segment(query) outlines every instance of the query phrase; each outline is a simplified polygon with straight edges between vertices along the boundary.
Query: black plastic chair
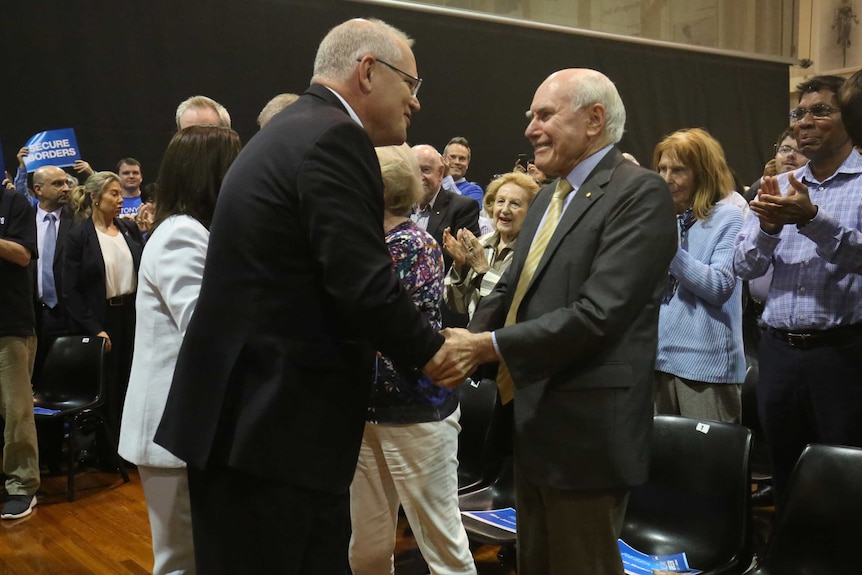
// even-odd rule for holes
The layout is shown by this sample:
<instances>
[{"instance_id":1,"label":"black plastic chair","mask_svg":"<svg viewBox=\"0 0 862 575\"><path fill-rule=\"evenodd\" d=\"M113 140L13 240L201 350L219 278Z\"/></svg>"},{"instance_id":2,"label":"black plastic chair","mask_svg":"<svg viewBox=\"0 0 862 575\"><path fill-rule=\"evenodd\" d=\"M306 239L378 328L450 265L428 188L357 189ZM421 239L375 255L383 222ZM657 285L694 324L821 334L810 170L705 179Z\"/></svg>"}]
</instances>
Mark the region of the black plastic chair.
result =
<instances>
[{"instance_id":1,"label":"black plastic chair","mask_svg":"<svg viewBox=\"0 0 862 575\"><path fill-rule=\"evenodd\" d=\"M458 388L461 413L460 421L461 429L458 439L458 483L459 493L467 492L478 488L487 483L485 480L488 473L489 462L489 447L492 435L492 424L498 392L495 380L484 379L478 382L471 380Z\"/></svg>"},{"instance_id":2,"label":"black plastic chair","mask_svg":"<svg viewBox=\"0 0 862 575\"><path fill-rule=\"evenodd\" d=\"M508 457L503 461L499 474L490 484L469 493L459 495L459 506L462 511L486 511L511 507L515 509L515 493L512 458ZM464 526L470 541L482 544L507 546L514 545L517 536L511 532L485 523L470 517L462 516Z\"/></svg>"},{"instance_id":3,"label":"black plastic chair","mask_svg":"<svg viewBox=\"0 0 862 575\"><path fill-rule=\"evenodd\" d=\"M860 573L860 563L858 546L862 532L862 449L848 447L821 445L808 445L799 458L790 480L784 507L763 557L746 575L824 575Z\"/></svg>"},{"instance_id":4,"label":"black plastic chair","mask_svg":"<svg viewBox=\"0 0 862 575\"><path fill-rule=\"evenodd\" d=\"M100 410L104 400L105 383L104 368L105 340L99 337L83 336L60 336L52 343L39 377L33 381L37 426L40 421L59 420L68 425L66 453L67 457L67 499L72 502L75 496L74 481L80 448L77 444L77 438L85 428L95 428L104 441L108 442L113 462L125 483L130 480L123 463L117 452L117 444Z\"/></svg>"},{"instance_id":5,"label":"black plastic chair","mask_svg":"<svg viewBox=\"0 0 862 575\"><path fill-rule=\"evenodd\" d=\"M750 531L750 487L749 458L752 434L748 429L740 425L697 420L676 416L657 415L654 420L648 483L632 488L621 538L634 548L644 553L660 555L685 552L692 568L702 570L705 575L738 575L750 566L752 557Z\"/></svg>"}]
</instances>

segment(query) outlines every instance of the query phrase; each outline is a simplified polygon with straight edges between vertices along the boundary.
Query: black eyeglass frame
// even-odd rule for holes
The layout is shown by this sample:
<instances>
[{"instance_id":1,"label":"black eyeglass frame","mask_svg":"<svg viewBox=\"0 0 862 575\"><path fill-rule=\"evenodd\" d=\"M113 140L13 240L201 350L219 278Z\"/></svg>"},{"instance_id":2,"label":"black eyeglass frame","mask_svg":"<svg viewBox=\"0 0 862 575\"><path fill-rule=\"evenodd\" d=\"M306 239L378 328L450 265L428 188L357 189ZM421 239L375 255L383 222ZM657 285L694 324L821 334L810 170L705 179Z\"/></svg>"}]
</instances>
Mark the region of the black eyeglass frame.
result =
<instances>
[{"instance_id":1,"label":"black eyeglass frame","mask_svg":"<svg viewBox=\"0 0 862 575\"><path fill-rule=\"evenodd\" d=\"M417 97L418 92L423 82L423 79L412 75L385 61L379 58L371 56L377 62L383 64L394 71L401 75L405 78L410 80L412 84L408 84L410 88L412 97ZM363 58L357 58L355 62L361 62Z\"/></svg>"},{"instance_id":2,"label":"black eyeglass frame","mask_svg":"<svg viewBox=\"0 0 862 575\"><path fill-rule=\"evenodd\" d=\"M801 107L790 111L789 116L791 123L797 123L803 120L806 115L810 113L813 119L827 119L833 114L841 111L827 104L819 103L807 109Z\"/></svg>"}]
</instances>

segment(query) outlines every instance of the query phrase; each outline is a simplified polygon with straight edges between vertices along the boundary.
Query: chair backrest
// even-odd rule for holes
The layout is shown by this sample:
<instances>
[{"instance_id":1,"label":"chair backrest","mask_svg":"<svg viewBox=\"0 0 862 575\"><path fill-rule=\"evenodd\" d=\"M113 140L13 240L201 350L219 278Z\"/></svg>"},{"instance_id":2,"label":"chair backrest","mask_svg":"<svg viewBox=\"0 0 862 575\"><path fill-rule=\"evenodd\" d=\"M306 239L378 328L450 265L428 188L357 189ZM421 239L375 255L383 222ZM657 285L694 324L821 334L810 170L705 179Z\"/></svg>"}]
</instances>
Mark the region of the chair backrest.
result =
<instances>
[{"instance_id":1,"label":"chair backrest","mask_svg":"<svg viewBox=\"0 0 862 575\"><path fill-rule=\"evenodd\" d=\"M461 413L460 423L461 429L458 440L458 462L459 487L478 480L482 477L487 462L486 451L490 435L492 418L495 410L497 391L496 381L484 379L479 382L469 381L458 388Z\"/></svg>"},{"instance_id":2,"label":"chair backrest","mask_svg":"<svg viewBox=\"0 0 862 575\"><path fill-rule=\"evenodd\" d=\"M101 402L104 386L104 355L105 341L102 337L74 335L59 337L54 341L49 350L43 367L38 377L33 382L34 393L42 402L54 404L58 410L80 404L82 398L89 398L95 405Z\"/></svg>"},{"instance_id":3,"label":"chair backrest","mask_svg":"<svg viewBox=\"0 0 862 575\"><path fill-rule=\"evenodd\" d=\"M805 448L796 465L789 483L786 504L774 530L766 552L758 567L758 573L789 574L817 574L858 573L860 569L859 551L856 547L862 533L862 449L840 446L810 445Z\"/></svg>"},{"instance_id":4,"label":"chair backrest","mask_svg":"<svg viewBox=\"0 0 862 575\"><path fill-rule=\"evenodd\" d=\"M632 489L621 538L637 550L650 554L669 554L686 552L691 567L706 571L742 563L747 566L751 556L749 517L750 484L749 467L751 432L741 425L696 420L677 416L655 415L651 449L649 478L647 483Z\"/></svg>"}]
</instances>

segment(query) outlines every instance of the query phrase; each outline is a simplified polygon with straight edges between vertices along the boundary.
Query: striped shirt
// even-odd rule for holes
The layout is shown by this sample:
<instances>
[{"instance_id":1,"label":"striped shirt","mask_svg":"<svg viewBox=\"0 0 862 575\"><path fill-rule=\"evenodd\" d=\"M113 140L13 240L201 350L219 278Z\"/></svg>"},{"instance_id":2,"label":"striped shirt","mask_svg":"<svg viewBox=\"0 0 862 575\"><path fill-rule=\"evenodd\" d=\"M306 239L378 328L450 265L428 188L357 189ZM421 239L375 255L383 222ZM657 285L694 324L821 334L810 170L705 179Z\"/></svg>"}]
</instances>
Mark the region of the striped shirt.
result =
<instances>
[{"instance_id":1,"label":"striped shirt","mask_svg":"<svg viewBox=\"0 0 862 575\"><path fill-rule=\"evenodd\" d=\"M853 149L834 174L820 182L812 174L809 163L793 172L797 180L807 185L812 203L818 206L818 215L800 230L794 225L785 225L779 234L771 235L761 231L759 220L753 212L746 221L736 243L733 268L739 277L748 280L764 275L771 262L775 269L762 319L767 325L779 329L797 331L821 330L862 323L862 213L862 156ZM789 188L789 173L778 175L779 188L785 196Z\"/></svg>"}]
</instances>

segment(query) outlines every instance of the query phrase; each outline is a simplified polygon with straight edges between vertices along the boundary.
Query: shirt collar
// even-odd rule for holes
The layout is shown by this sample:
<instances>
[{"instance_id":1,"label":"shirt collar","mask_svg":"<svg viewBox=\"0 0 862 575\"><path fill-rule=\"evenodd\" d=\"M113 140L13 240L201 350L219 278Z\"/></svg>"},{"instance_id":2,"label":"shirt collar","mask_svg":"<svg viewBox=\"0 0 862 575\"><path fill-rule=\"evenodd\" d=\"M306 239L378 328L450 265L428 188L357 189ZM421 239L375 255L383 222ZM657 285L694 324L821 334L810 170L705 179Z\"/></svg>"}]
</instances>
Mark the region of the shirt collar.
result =
<instances>
[{"instance_id":1,"label":"shirt collar","mask_svg":"<svg viewBox=\"0 0 862 575\"><path fill-rule=\"evenodd\" d=\"M54 215L56 220L59 221L61 212L63 207L61 207L51 212L46 211L41 207L40 203L37 207L37 222L41 222L44 221L46 215L50 213Z\"/></svg>"},{"instance_id":2,"label":"shirt collar","mask_svg":"<svg viewBox=\"0 0 862 575\"><path fill-rule=\"evenodd\" d=\"M358 124L364 128L364 126L360 119L353 109L341 95L333 89L328 86L323 86L335 95L339 100L345 108L351 118Z\"/></svg>"},{"instance_id":3,"label":"shirt collar","mask_svg":"<svg viewBox=\"0 0 862 575\"><path fill-rule=\"evenodd\" d=\"M434 195L429 201L425 208L429 210L433 208L434 204L442 189L443 188L439 189L438 188L438 192L434 194ZM417 208L420 212L421 211L421 207L417 203Z\"/></svg>"},{"instance_id":4,"label":"shirt collar","mask_svg":"<svg viewBox=\"0 0 862 575\"><path fill-rule=\"evenodd\" d=\"M613 143L599 150L582 161L565 177L574 189L575 193L581 187L587 178L598 164L610 151L613 147Z\"/></svg>"},{"instance_id":5,"label":"shirt collar","mask_svg":"<svg viewBox=\"0 0 862 575\"><path fill-rule=\"evenodd\" d=\"M813 184L821 184L833 178L839 174L858 174L862 173L862 155L853 148L835 172L821 182L816 179L811 170L811 162L806 163L803 167L799 168L793 172L795 177L800 181L808 185Z\"/></svg>"}]
</instances>

